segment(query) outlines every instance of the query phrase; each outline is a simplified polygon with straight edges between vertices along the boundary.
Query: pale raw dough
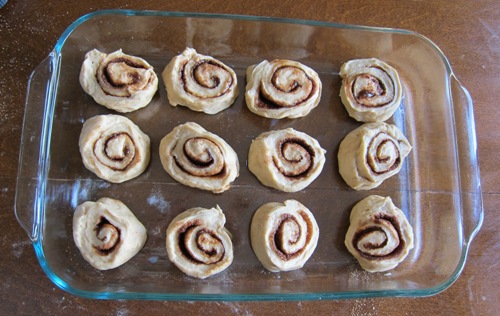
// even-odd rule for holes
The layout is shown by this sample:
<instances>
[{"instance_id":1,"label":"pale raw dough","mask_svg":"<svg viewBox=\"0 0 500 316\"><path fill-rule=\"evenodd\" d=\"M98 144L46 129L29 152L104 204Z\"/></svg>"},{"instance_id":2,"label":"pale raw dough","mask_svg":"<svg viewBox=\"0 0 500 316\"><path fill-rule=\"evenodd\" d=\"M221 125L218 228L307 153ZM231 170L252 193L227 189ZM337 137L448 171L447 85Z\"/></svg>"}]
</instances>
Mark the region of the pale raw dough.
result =
<instances>
[{"instance_id":1,"label":"pale raw dough","mask_svg":"<svg viewBox=\"0 0 500 316\"><path fill-rule=\"evenodd\" d=\"M393 269L401 262L405 259L409 252L414 246L414 241L413 230L406 217L402 211L394 205L390 197L383 197L375 195L371 195L362 200L354 206L350 215L350 224L345 239L345 244L350 253L357 259L362 268L370 272L381 272Z\"/></svg>"},{"instance_id":2,"label":"pale raw dough","mask_svg":"<svg viewBox=\"0 0 500 316\"><path fill-rule=\"evenodd\" d=\"M315 139L305 133L297 131L291 128L286 129L261 133L251 144L248 156L248 168L259 180L264 185L286 192L296 192L305 188L318 177L322 170L325 162L325 151Z\"/></svg>"},{"instance_id":3,"label":"pale raw dough","mask_svg":"<svg viewBox=\"0 0 500 316\"><path fill-rule=\"evenodd\" d=\"M321 81L317 73L310 68L298 62L287 60L274 60L270 62L264 60L259 64L248 67L246 73L246 78L247 82L246 89L245 98L248 109L252 112L263 117L278 119L285 118L296 118L305 116L314 108L318 105L321 97L322 85Z\"/></svg>"},{"instance_id":4,"label":"pale raw dough","mask_svg":"<svg viewBox=\"0 0 500 316\"><path fill-rule=\"evenodd\" d=\"M237 97L239 91L236 75L232 69L213 57L199 54L193 48L186 48L183 53L174 57L166 67L162 74L169 102L172 106L183 105L195 111L202 112L209 114L215 114L231 106Z\"/></svg>"},{"instance_id":5,"label":"pale raw dough","mask_svg":"<svg viewBox=\"0 0 500 316\"><path fill-rule=\"evenodd\" d=\"M202 279L223 271L233 262L233 247L230 232L224 227L226 220L222 211L218 205L214 208L208 209L199 207L190 209L176 216L169 225L166 232L166 246L168 257L181 271L190 276Z\"/></svg>"},{"instance_id":6,"label":"pale raw dough","mask_svg":"<svg viewBox=\"0 0 500 316\"><path fill-rule=\"evenodd\" d=\"M106 270L115 268L125 263L137 254L145 244L147 237L146 229L125 204L118 200L107 198L101 198L97 202L87 201L77 207L74 213L73 220L73 235L75 243L85 260L89 262L94 268L101 270Z\"/></svg>"},{"instance_id":7,"label":"pale raw dough","mask_svg":"<svg viewBox=\"0 0 500 316\"><path fill-rule=\"evenodd\" d=\"M272 272L288 271L302 268L311 256L316 248L319 236L319 228L313 215L309 209L296 200L287 200L283 203L275 203L273 202L265 204L256 211L252 219L250 230L251 244L254 252L259 260L266 269Z\"/></svg>"},{"instance_id":8,"label":"pale raw dough","mask_svg":"<svg viewBox=\"0 0 500 316\"><path fill-rule=\"evenodd\" d=\"M150 138L138 128L132 121L125 117L117 115L98 115L87 120L83 125L79 141L79 147L83 162L86 168L94 173L99 177L107 181L115 183L120 183L135 178L144 172L148 165L150 160Z\"/></svg>"},{"instance_id":9,"label":"pale raw dough","mask_svg":"<svg viewBox=\"0 0 500 316\"><path fill-rule=\"evenodd\" d=\"M368 59L358 59L349 61L341 66L340 75L343 79L340 94L343 103L350 116L358 121L365 122L381 122L386 120L393 115L401 103L402 93L402 88L398 73L395 69L384 62L375 58Z\"/></svg>"},{"instance_id":10,"label":"pale raw dough","mask_svg":"<svg viewBox=\"0 0 500 316\"><path fill-rule=\"evenodd\" d=\"M175 128L161 140L160 147L160 157L163 167L169 175L182 184L216 193L220 193L228 189L239 174L239 164L236 152L221 137L209 132L199 125L193 122L188 122Z\"/></svg>"},{"instance_id":11,"label":"pale raw dough","mask_svg":"<svg viewBox=\"0 0 500 316\"><path fill-rule=\"evenodd\" d=\"M338 153L339 171L346 183L351 187L357 190L368 190L377 187L385 180L399 172L403 164L405 158L410 152L412 148L408 141L401 131L396 126L380 122L382 123L368 123L361 126L349 133L341 142Z\"/></svg>"},{"instance_id":12,"label":"pale raw dough","mask_svg":"<svg viewBox=\"0 0 500 316\"><path fill-rule=\"evenodd\" d=\"M106 54L95 49L88 52L82 65L80 75L80 83L85 92L93 97L96 102L110 109L123 113L131 112L144 107L150 103L158 88L158 78L151 65L141 58L124 54L121 49L110 54Z\"/></svg>"}]
</instances>

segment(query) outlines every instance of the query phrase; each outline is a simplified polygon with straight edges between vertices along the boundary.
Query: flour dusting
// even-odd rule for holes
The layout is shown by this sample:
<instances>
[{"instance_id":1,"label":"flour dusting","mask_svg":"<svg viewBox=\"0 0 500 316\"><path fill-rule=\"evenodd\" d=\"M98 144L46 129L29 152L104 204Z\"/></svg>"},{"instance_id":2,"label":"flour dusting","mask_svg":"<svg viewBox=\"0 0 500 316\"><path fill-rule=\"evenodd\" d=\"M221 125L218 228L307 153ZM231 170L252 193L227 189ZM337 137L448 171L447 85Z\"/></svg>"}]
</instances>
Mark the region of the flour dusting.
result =
<instances>
[{"instance_id":1,"label":"flour dusting","mask_svg":"<svg viewBox=\"0 0 500 316\"><path fill-rule=\"evenodd\" d=\"M378 314L377 310L375 307L375 303L374 299L356 299L355 298L353 307L351 309L350 314L354 316L362 315L365 316L373 316Z\"/></svg>"},{"instance_id":2,"label":"flour dusting","mask_svg":"<svg viewBox=\"0 0 500 316\"><path fill-rule=\"evenodd\" d=\"M24 249L30 245L31 245L31 241L27 240L26 241L16 242L12 244L12 251L13 255L17 258L20 258L24 251Z\"/></svg>"},{"instance_id":3,"label":"flour dusting","mask_svg":"<svg viewBox=\"0 0 500 316\"><path fill-rule=\"evenodd\" d=\"M147 199L148 204L151 206L155 207L163 214L167 212L170 208L170 204L162 195L159 189L155 189L152 193Z\"/></svg>"},{"instance_id":4,"label":"flour dusting","mask_svg":"<svg viewBox=\"0 0 500 316\"><path fill-rule=\"evenodd\" d=\"M162 228L158 226L151 228L151 232L152 236L161 237L162 235Z\"/></svg>"},{"instance_id":5,"label":"flour dusting","mask_svg":"<svg viewBox=\"0 0 500 316\"><path fill-rule=\"evenodd\" d=\"M116 315L119 316L124 316L128 315L128 310L125 308L120 308L119 310L118 308Z\"/></svg>"}]
</instances>

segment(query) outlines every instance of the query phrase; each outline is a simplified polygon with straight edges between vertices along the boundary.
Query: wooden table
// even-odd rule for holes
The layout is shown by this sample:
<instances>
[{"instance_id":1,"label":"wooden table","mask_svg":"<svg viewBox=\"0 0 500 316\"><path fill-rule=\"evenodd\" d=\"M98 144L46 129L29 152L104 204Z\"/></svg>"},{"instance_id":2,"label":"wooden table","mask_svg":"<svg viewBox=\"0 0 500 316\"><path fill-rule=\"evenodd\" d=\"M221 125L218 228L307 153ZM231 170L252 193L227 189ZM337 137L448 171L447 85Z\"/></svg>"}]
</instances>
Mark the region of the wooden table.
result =
<instances>
[{"instance_id":1,"label":"wooden table","mask_svg":"<svg viewBox=\"0 0 500 316\"><path fill-rule=\"evenodd\" d=\"M500 272L500 235L497 231L500 221L494 212L500 208L500 170L497 159L500 142L500 113L496 94L500 86L500 3L496 0L423 1L419 0L404 1L390 0L386 1L348 0L324 1L227 1L223 0L201 1L145 1L132 5L124 1L103 1L91 0L66 2L48 1L11 0L0 11L0 198L0 238L1 242L0 279L0 314L111 314L124 315L140 313L155 314L180 314L194 312L212 314L283 314L303 312L309 314L353 314L358 315L403 314L492 315L500 310L498 279ZM474 103L485 217L483 226L472 244L464 271L457 281L443 293L427 298L382 298L329 301L267 302L172 302L150 301L100 301L75 297L57 288L43 273L27 236L17 222L13 210L20 140L28 77L32 70L49 54L58 38L71 22L84 14L100 9L118 8L255 15L315 20L340 23L408 29L422 34L433 40L449 59L458 78L471 93Z\"/></svg>"}]
</instances>

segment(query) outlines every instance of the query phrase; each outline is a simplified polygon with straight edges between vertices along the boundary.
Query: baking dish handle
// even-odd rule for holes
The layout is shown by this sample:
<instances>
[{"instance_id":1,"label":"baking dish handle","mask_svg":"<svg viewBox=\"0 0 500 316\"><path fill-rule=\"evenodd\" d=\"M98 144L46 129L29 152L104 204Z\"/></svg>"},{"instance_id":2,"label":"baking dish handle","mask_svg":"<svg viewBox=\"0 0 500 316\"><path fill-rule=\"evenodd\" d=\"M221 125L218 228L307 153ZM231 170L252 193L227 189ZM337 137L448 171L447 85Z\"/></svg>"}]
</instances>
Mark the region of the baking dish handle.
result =
<instances>
[{"instance_id":1,"label":"baking dish handle","mask_svg":"<svg viewBox=\"0 0 500 316\"><path fill-rule=\"evenodd\" d=\"M458 80L453 74L451 77L451 94L456 127L458 157L460 173L462 217L464 240L465 245L468 246L481 227L484 217L479 167L477 155L477 142L472 98L467 90Z\"/></svg>"},{"instance_id":2,"label":"baking dish handle","mask_svg":"<svg viewBox=\"0 0 500 316\"><path fill-rule=\"evenodd\" d=\"M14 208L16 217L19 223L27 233L32 241L37 241L39 230L42 225L42 218L40 215L40 206L43 201L44 179L41 173L45 165L45 149L47 145L47 139L45 138L46 120L50 115L47 111L46 104L50 104L50 99L53 92L53 77L56 68L57 60L56 55L53 51L44 61L35 68L30 77L28 83L22 134L21 139L15 202Z\"/></svg>"}]
</instances>

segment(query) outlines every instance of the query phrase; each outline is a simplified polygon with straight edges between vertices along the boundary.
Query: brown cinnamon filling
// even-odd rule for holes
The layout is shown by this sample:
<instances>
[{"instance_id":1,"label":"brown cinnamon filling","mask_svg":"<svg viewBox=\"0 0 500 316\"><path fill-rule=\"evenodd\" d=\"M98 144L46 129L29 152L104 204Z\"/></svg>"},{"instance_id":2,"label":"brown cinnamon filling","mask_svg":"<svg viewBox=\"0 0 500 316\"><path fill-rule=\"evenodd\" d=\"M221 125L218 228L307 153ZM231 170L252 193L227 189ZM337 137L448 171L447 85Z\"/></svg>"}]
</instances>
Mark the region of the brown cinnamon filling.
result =
<instances>
[{"instance_id":1,"label":"brown cinnamon filling","mask_svg":"<svg viewBox=\"0 0 500 316\"><path fill-rule=\"evenodd\" d=\"M193 175L194 176L207 177L218 178L222 178L226 176L226 166L224 165L222 169L218 173L214 174L198 175ZM174 157L174 161L177 167L186 173L192 175L191 172L190 171L185 169L181 163L179 163L179 162L175 156ZM192 165L198 167L201 171L202 169L202 167L194 165Z\"/></svg>"},{"instance_id":2,"label":"brown cinnamon filling","mask_svg":"<svg viewBox=\"0 0 500 316\"><path fill-rule=\"evenodd\" d=\"M290 260L299 256L305 251L307 247L310 243L312 235L313 226L308 216L305 212L299 210L298 212L306 223L307 227L307 232L302 232L298 223L298 221L293 215L289 214L285 214L281 215L280 219L274 231L270 234L269 239L269 243L274 252L283 260L286 261ZM304 247L292 253L288 253L286 249L286 245L295 245L302 235L302 234L306 234L306 239ZM286 223L295 223L294 226L298 229L293 231L292 240L284 240L284 231Z\"/></svg>"},{"instance_id":3,"label":"brown cinnamon filling","mask_svg":"<svg viewBox=\"0 0 500 316\"><path fill-rule=\"evenodd\" d=\"M146 72L150 67L140 61L133 58L119 57L108 61L105 57L101 62L101 64L98 69L96 76L97 80L101 86L103 92L108 95L123 97L131 97L131 91L138 91L142 90L149 85L155 76L145 76Z\"/></svg>"},{"instance_id":4,"label":"brown cinnamon filling","mask_svg":"<svg viewBox=\"0 0 500 316\"><path fill-rule=\"evenodd\" d=\"M282 140L278 144L277 152L279 153L279 159L295 166L292 170L286 170L282 167L274 160L275 167L285 176L291 178L301 178L307 176L307 175L314 164L315 153L312 147L302 139L298 138L287 138Z\"/></svg>"},{"instance_id":5,"label":"brown cinnamon filling","mask_svg":"<svg viewBox=\"0 0 500 316\"><path fill-rule=\"evenodd\" d=\"M111 235L108 240L107 235L98 239L104 243L97 246L93 245L93 248L96 249L98 254L105 256L113 252L113 251L117 246L120 242L121 233L120 229L109 222L106 217L101 217L99 222L97 224L94 229L96 235L99 236L100 232L104 229L111 231Z\"/></svg>"},{"instance_id":6,"label":"brown cinnamon filling","mask_svg":"<svg viewBox=\"0 0 500 316\"><path fill-rule=\"evenodd\" d=\"M193 137L186 141L183 146L183 154L187 161L187 166L183 159L178 159L174 154L173 157L176 164L183 172L194 176L205 177L223 177L226 173L226 168L222 151L217 144L209 139L201 137Z\"/></svg>"},{"instance_id":7,"label":"brown cinnamon filling","mask_svg":"<svg viewBox=\"0 0 500 316\"><path fill-rule=\"evenodd\" d=\"M196 264L213 264L219 262L224 258L225 254L224 249L221 255L218 253L215 247L211 247L210 242L207 242L207 239L203 237L206 233L217 242L223 244L221 239L212 231L206 228L201 229L197 232L195 237L196 241L196 245L199 250L208 257L212 257L220 256L219 260L208 263L203 262L195 259L193 253L187 245L188 240L186 240L186 236L194 229L203 224L199 220L195 220L187 223L179 229L178 240L178 246L183 256L190 261Z\"/></svg>"},{"instance_id":8,"label":"brown cinnamon filling","mask_svg":"<svg viewBox=\"0 0 500 316\"><path fill-rule=\"evenodd\" d=\"M284 107L294 107L299 106L311 98L315 94L317 90L317 86L316 82L305 73L302 69L286 65L280 67L276 69L271 78L271 82L276 89L282 92L288 93L292 93L304 86L301 83L295 80L288 82L286 86L282 87L282 85L277 84L278 78L280 76L280 72L285 68L294 68L293 73L298 74L305 77L311 84L311 89L307 96L303 98L298 100L292 104L287 104L277 99L271 99L266 96L262 91L263 90L259 87L258 99L257 97L256 102L256 106L260 108L264 108L274 110L280 109Z\"/></svg>"},{"instance_id":9,"label":"brown cinnamon filling","mask_svg":"<svg viewBox=\"0 0 500 316\"><path fill-rule=\"evenodd\" d=\"M278 83L281 76L282 78L285 71L285 69L292 69L292 75L305 77L309 82L314 81L301 69L296 67L288 66L282 66L277 68L271 77L271 81L275 88L283 92L287 93L291 93L297 90L303 86L298 80L287 81L285 86Z\"/></svg>"},{"instance_id":10,"label":"brown cinnamon filling","mask_svg":"<svg viewBox=\"0 0 500 316\"><path fill-rule=\"evenodd\" d=\"M124 132L120 132L112 134L108 137L106 139L102 148L97 148L97 142L94 143L94 149L93 147L94 154L99 150L102 150L103 156L107 158L112 161L118 162L122 162L127 158L130 160L128 164L119 168L109 165L105 162L99 159L99 155L95 154L96 160L97 158L101 164L105 165L112 170L117 171L123 171L135 164L138 160L135 155L136 154L134 150L134 156L130 157L127 157L129 154L131 150L128 146L124 146L121 153L118 155L110 156L107 149L109 143L119 137L126 137L135 148L135 143L132 138L128 133Z\"/></svg>"},{"instance_id":11,"label":"brown cinnamon filling","mask_svg":"<svg viewBox=\"0 0 500 316\"><path fill-rule=\"evenodd\" d=\"M359 105L372 108L382 107L392 102L393 98L389 99L388 101L380 104L374 104L371 99L377 96L384 96L387 92L387 88L382 81L375 77L369 74L361 74L356 76L352 82L348 82L351 88L351 93L354 98ZM361 90L355 91L356 84L357 80L365 80L366 83ZM390 80L393 87L394 86L394 82L392 77L383 69L379 67L370 67L375 68L387 74L387 76Z\"/></svg>"},{"instance_id":12,"label":"brown cinnamon filling","mask_svg":"<svg viewBox=\"0 0 500 316\"><path fill-rule=\"evenodd\" d=\"M283 108L283 106L276 103L271 100L268 100L262 93L260 87L258 97L256 100L256 106L260 108L270 109L271 110L275 110Z\"/></svg>"},{"instance_id":13,"label":"brown cinnamon filling","mask_svg":"<svg viewBox=\"0 0 500 316\"><path fill-rule=\"evenodd\" d=\"M217 154L222 155L222 153L217 144L210 140L205 138L199 137L195 137L189 139L185 142L183 147L183 151L185 155L190 161L194 166L204 168L214 163L214 158L210 152L209 148L213 148L213 150L217 151ZM199 148L204 148L204 150L200 152L197 152L194 150Z\"/></svg>"},{"instance_id":14,"label":"brown cinnamon filling","mask_svg":"<svg viewBox=\"0 0 500 316\"><path fill-rule=\"evenodd\" d=\"M381 132L374 136L371 141L368 147L368 153L371 152L370 148L376 147L376 156L368 155L367 154L366 161L369 166L372 172L378 175L386 173L398 168L401 162L401 156L400 158L398 147L395 142L392 138L387 138L375 145L375 140L379 135L384 134ZM392 158L389 156L384 156L381 149L385 144L390 144L396 149L394 153L398 156L394 159L394 163L387 169L382 171L376 171L376 165L380 163L384 163L390 160Z\"/></svg>"},{"instance_id":15,"label":"brown cinnamon filling","mask_svg":"<svg viewBox=\"0 0 500 316\"><path fill-rule=\"evenodd\" d=\"M228 70L222 65L212 60L201 60L194 65L192 74L186 74L185 68L188 63L189 62L185 62L180 69L180 76L182 85L186 92L194 95L198 95L187 88L187 75L190 75L194 80L194 81L202 87L208 89L215 89L221 84L221 80L218 76L214 75L218 69L228 72ZM225 85L222 89L222 93L214 96L204 96L204 98L216 98L226 94L229 92L234 83L233 76L230 75L230 81L222 83Z\"/></svg>"},{"instance_id":16,"label":"brown cinnamon filling","mask_svg":"<svg viewBox=\"0 0 500 316\"><path fill-rule=\"evenodd\" d=\"M135 62L129 59L121 57L122 58L116 58L108 62L103 73L106 83L115 87L120 88L126 86L126 84L120 84L114 81L113 75L108 70L110 65L118 63L123 63L133 68L149 69L143 65L139 63L135 63ZM133 84L143 79L137 72L130 72L126 74L130 80L129 84Z\"/></svg>"},{"instance_id":17,"label":"brown cinnamon filling","mask_svg":"<svg viewBox=\"0 0 500 316\"><path fill-rule=\"evenodd\" d=\"M379 227L369 227L363 230L356 232L353 237L352 242L353 247L357 250L360 255L369 260L386 260L391 259L400 255L404 248L406 244L401 232L401 228L396 218L392 216L385 214L378 213L373 216L373 222L376 224L385 224L389 223L394 228L398 235L399 243L398 245L391 253L382 255L374 255L365 253L358 248L358 243L366 236L374 232L379 232L383 233L386 237L383 242L379 244L367 243L363 244L364 247L368 249L375 249L382 248L388 244L388 238L383 229Z\"/></svg>"}]
</instances>

